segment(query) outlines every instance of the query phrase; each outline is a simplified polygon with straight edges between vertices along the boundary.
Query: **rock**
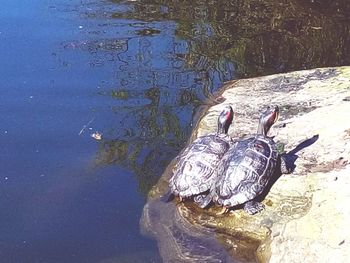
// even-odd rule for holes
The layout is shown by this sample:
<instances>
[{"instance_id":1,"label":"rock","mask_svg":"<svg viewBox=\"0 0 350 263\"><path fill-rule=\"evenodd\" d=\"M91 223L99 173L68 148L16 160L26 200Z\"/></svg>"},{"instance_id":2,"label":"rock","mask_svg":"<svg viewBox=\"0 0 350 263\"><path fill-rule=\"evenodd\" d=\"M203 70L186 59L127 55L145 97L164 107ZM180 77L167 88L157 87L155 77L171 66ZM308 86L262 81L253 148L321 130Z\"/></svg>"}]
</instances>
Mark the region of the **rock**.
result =
<instances>
[{"instance_id":1,"label":"rock","mask_svg":"<svg viewBox=\"0 0 350 263\"><path fill-rule=\"evenodd\" d=\"M199 225L192 224L183 213L190 212L190 210L183 210L179 214L174 203L166 203L156 199L149 202L144 208L142 230L147 235L153 236L157 239L162 241L159 244L160 252L163 262L206 262L210 263L223 262L234 262L225 248L218 243L216 239L216 234L214 230L208 228L204 228Z\"/></svg>"},{"instance_id":2,"label":"rock","mask_svg":"<svg viewBox=\"0 0 350 263\"><path fill-rule=\"evenodd\" d=\"M350 257L350 232L347 227L350 220L350 134L350 104L348 100L350 96L350 67L340 67L309 70L228 82L220 95L222 102L208 109L206 114L201 118L193 132L192 139L215 130L217 117L223 106L229 104L233 106L235 113L234 123L229 132L235 137L241 137L256 132L259 112L265 105L276 104L280 106L280 121L272 128L271 133L276 141L283 144L288 156L295 165L295 171L289 175L276 176L270 184L264 197L265 210L255 216L248 215L241 209L235 210L230 214L218 216L219 207L213 206L208 209L197 208L191 201L183 203L170 202L173 208L164 208L159 199L167 190L167 182L176 159L171 163L158 183L152 190L145 208L141 224L145 232L157 239L164 262L194 262L189 260L176 261L169 251L176 246L189 255L195 254L199 257L206 255L203 251L212 255L212 262L226 262L224 258L219 256L220 247L225 249L235 262L347 262ZM201 232L197 239L191 239L191 247L180 239L181 233L192 236ZM176 220L176 236L169 226L173 226ZM196 242L207 250L194 248ZM167 216L161 214L166 211ZM167 259L162 254L167 254Z\"/></svg>"}]
</instances>

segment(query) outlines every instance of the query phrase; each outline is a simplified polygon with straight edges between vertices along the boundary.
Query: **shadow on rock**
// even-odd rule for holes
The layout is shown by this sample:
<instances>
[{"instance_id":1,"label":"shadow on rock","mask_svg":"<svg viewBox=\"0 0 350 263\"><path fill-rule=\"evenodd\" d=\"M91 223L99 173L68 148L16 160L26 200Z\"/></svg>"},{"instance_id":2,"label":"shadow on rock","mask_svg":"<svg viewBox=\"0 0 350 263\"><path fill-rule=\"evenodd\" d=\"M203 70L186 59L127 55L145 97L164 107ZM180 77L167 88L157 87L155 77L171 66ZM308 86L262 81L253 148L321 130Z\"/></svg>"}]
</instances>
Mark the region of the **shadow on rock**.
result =
<instances>
[{"instance_id":1,"label":"shadow on rock","mask_svg":"<svg viewBox=\"0 0 350 263\"><path fill-rule=\"evenodd\" d=\"M294 171L296 167L295 162L300 157L296 154L305 148L310 146L316 142L319 138L319 135L314 135L314 136L304 141L299 144L292 150L286 153L282 153L281 155L285 158L287 165L288 166L290 170ZM274 184L280 177L282 175L280 171L277 169L273 176L270 180L268 184L261 195L256 200L260 201L264 200L267 195Z\"/></svg>"}]
</instances>

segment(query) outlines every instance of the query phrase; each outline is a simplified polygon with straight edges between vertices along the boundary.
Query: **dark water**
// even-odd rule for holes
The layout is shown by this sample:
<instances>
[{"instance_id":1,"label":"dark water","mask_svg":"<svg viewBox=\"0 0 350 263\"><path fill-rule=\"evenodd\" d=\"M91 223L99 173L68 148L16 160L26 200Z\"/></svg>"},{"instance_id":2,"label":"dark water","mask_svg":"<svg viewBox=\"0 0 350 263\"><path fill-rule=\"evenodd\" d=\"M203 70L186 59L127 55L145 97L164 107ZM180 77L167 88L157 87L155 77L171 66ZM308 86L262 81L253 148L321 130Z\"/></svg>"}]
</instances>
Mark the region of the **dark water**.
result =
<instances>
[{"instance_id":1,"label":"dark water","mask_svg":"<svg viewBox=\"0 0 350 263\"><path fill-rule=\"evenodd\" d=\"M350 63L350 39L349 4L345 1L277 1L208 1L171 1L23 0L1 1L0 18L0 205L0 262L160 262L156 242L139 235L139 220L147 193L157 180L168 163L183 147L191 131L192 119L224 81L244 76L252 76L322 66L346 65ZM102 140L98 141L90 136L97 131L102 132Z\"/></svg>"}]
</instances>

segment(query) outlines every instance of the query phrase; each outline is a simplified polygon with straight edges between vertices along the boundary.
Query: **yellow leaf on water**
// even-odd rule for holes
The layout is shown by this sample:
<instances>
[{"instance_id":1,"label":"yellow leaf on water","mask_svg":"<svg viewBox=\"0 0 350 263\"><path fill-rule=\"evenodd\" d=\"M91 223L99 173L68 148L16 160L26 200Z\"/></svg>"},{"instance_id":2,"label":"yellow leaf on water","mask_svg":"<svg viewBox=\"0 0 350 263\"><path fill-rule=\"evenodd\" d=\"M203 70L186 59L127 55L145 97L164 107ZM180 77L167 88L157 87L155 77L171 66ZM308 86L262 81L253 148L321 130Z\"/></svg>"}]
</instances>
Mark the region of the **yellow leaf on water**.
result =
<instances>
[{"instance_id":1,"label":"yellow leaf on water","mask_svg":"<svg viewBox=\"0 0 350 263\"><path fill-rule=\"evenodd\" d=\"M91 137L92 137L97 140L101 140L102 138L102 134L97 131L95 132L92 134L91 133Z\"/></svg>"}]
</instances>

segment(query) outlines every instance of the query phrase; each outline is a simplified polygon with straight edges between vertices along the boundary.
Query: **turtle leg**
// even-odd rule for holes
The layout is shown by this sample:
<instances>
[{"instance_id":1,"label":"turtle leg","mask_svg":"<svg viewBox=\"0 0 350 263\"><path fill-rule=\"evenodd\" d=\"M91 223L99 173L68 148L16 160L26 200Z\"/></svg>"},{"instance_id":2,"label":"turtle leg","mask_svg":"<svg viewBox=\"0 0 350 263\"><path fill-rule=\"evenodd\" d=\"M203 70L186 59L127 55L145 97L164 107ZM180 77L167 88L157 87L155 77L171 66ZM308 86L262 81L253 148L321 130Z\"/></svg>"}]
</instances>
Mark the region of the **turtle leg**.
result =
<instances>
[{"instance_id":1,"label":"turtle leg","mask_svg":"<svg viewBox=\"0 0 350 263\"><path fill-rule=\"evenodd\" d=\"M229 211L229 207L225 206L223 206L222 210L218 213L216 214L218 215L222 215L228 212Z\"/></svg>"},{"instance_id":2,"label":"turtle leg","mask_svg":"<svg viewBox=\"0 0 350 263\"><path fill-rule=\"evenodd\" d=\"M249 201L245 203L243 208L245 212L251 215L253 215L259 212L264 209L264 205L262 203L255 201Z\"/></svg>"},{"instance_id":3,"label":"turtle leg","mask_svg":"<svg viewBox=\"0 0 350 263\"><path fill-rule=\"evenodd\" d=\"M208 206L212 200L212 196L209 192L209 194L201 194L194 197L194 201L199 207L204 208Z\"/></svg>"}]
</instances>

